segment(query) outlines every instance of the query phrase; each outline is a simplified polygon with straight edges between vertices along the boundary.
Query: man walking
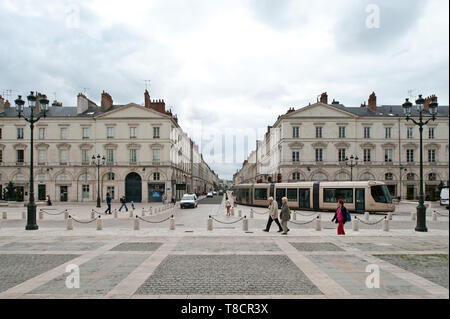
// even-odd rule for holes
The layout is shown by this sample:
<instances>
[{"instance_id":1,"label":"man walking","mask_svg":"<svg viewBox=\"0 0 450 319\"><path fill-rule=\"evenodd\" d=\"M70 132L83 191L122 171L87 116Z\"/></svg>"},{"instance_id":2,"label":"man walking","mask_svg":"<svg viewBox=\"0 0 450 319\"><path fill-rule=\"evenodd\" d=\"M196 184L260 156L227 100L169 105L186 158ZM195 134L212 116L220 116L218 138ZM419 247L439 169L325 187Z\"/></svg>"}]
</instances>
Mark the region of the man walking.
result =
<instances>
[{"instance_id":1,"label":"man walking","mask_svg":"<svg viewBox=\"0 0 450 319\"><path fill-rule=\"evenodd\" d=\"M111 213L111 198L109 192L106 194L106 198L107 208L105 211L105 214L108 214L108 211L110 215Z\"/></svg>"},{"instance_id":2,"label":"man walking","mask_svg":"<svg viewBox=\"0 0 450 319\"><path fill-rule=\"evenodd\" d=\"M272 222L275 221L279 228L278 232L282 232L283 230L278 219L278 206L277 202L272 198L274 197L269 197L269 216L267 225L265 229L262 231L269 232Z\"/></svg>"},{"instance_id":3,"label":"man walking","mask_svg":"<svg viewBox=\"0 0 450 319\"><path fill-rule=\"evenodd\" d=\"M282 206L280 216L281 220L282 230L283 230L282 235L287 235L287 233L289 230L287 226L287 224L290 219L290 212L287 201L287 197L283 197L282 200Z\"/></svg>"},{"instance_id":4,"label":"man walking","mask_svg":"<svg viewBox=\"0 0 450 319\"><path fill-rule=\"evenodd\" d=\"M128 209L126 205L126 200L125 196L122 196L120 200L121 204L122 203L119 209L119 213L124 206L125 208L128 213Z\"/></svg>"}]
</instances>

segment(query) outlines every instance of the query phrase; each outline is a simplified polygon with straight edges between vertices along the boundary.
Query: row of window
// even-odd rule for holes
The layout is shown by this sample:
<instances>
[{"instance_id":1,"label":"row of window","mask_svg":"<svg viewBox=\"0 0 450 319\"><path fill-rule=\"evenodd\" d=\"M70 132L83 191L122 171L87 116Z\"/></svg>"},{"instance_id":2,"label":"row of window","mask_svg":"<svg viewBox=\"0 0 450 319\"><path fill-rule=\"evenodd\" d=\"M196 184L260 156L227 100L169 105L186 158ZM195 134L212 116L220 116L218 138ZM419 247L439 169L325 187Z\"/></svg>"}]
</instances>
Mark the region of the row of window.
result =
<instances>
[{"instance_id":1,"label":"row of window","mask_svg":"<svg viewBox=\"0 0 450 319\"><path fill-rule=\"evenodd\" d=\"M368 149L363 149L363 162L372 162L372 150L367 148ZM323 148L315 148L315 162L323 162ZM393 149L385 149L385 153L384 160L386 162L393 162ZM414 149L406 149L406 159L408 163L414 162ZM432 163L436 162L436 150L431 148L428 152L428 162ZM292 162L300 162L300 149L292 149ZM338 161L341 162L345 161L346 155L346 149L342 148L343 149L338 149Z\"/></svg>"},{"instance_id":2,"label":"row of window","mask_svg":"<svg viewBox=\"0 0 450 319\"><path fill-rule=\"evenodd\" d=\"M68 128L64 127L60 127L60 139L68 139ZM90 128L86 127L82 127L82 139L90 139ZM38 139L46 139L46 128L39 128L38 135ZM17 139L24 139L24 127L17 127ZM107 127L107 138L110 139L114 138L115 134L114 133L114 127ZM137 127L130 127L130 138L137 138ZM153 127L153 138L160 138L160 127ZM2 137L2 130L0 127L0 140Z\"/></svg>"},{"instance_id":3,"label":"row of window","mask_svg":"<svg viewBox=\"0 0 450 319\"><path fill-rule=\"evenodd\" d=\"M346 136L346 127L344 126L339 126L339 138L345 138ZM315 127L316 137L317 138L322 138L323 127L317 126ZM371 138L371 128L369 127L364 127L364 138L366 139ZM431 126L428 130L428 138L430 139L434 139L435 137L435 128ZM386 127L385 130L385 138L389 139L392 138L392 128L390 127ZM300 134L300 130L298 126L294 127L293 128L293 138L299 138ZM412 140L413 136L413 127L408 127L407 130L407 138Z\"/></svg>"},{"instance_id":4,"label":"row of window","mask_svg":"<svg viewBox=\"0 0 450 319\"><path fill-rule=\"evenodd\" d=\"M60 149L59 154L59 162L62 164L67 164L69 159L69 149ZM40 149L38 152L38 156L37 160L38 164L45 164L47 161L47 150ZM106 154L106 163L115 163L115 149L107 149ZM82 163L89 164L91 159L91 155L88 150L81 150ZM24 150L20 149L21 150L16 150L16 163L24 163ZM129 155L129 159L130 163L137 163L137 149L131 149ZM160 162L160 149L153 149L153 162ZM0 162L3 162L3 150L0 150Z\"/></svg>"},{"instance_id":5,"label":"row of window","mask_svg":"<svg viewBox=\"0 0 450 319\"><path fill-rule=\"evenodd\" d=\"M305 180L300 172L296 172L292 173L291 178L294 181L300 181ZM341 173L336 176L336 180L337 180L341 181L350 180L350 176L346 173ZM384 180L389 181L395 180L394 179L394 174L389 172L384 174ZM429 173L427 177L429 181L434 181L438 180L438 177L436 173ZM372 175L364 174L361 176L361 180L375 180L375 177ZM408 173L406 176L406 180L411 181L416 180L416 174L412 173ZM324 180L327 179L325 175L325 179L321 178ZM313 179L316 180L316 178ZM321 174L323 173L318 173Z\"/></svg>"},{"instance_id":6,"label":"row of window","mask_svg":"<svg viewBox=\"0 0 450 319\"><path fill-rule=\"evenodd\" d=\"M70 181L70 180L69 176L65 173L60 173L62 174L58 175L56 179L59 181ZM17 173L14 177L14 181L25 181L25 175L21 173ZM109 171L106 175L106 180L109 181L114 181L115 179L115 173ZM86 173L85 173L80 176L79 180L85 182L86 182L92 178ZM159 172L154 172L152 176L154 181L159 181L161 176ZM36 176L38 181L42 181L46 179L44 174L39 174ZM2 177L0 173L0 181Z\"/></svg>"}]
</instances>

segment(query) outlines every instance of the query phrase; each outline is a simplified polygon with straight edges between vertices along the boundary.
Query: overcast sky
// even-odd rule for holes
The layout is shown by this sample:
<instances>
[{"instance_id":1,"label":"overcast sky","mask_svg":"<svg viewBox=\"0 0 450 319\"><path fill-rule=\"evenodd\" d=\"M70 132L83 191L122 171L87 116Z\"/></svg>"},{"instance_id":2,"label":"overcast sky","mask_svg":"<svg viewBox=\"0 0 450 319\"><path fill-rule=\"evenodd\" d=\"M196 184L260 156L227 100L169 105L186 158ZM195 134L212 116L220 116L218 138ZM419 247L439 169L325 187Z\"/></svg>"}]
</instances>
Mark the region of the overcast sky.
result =
<instances>
[{"instance_id":1,"label":"overcast sky","mask_svg":"<svg viewBox=\"0 0 450 319\"><path fill-rule=\"evenodd\" d=\"M367 99L372 90L376 92L379 104L401 104L411 89L414 96L436 94L441 105L449 105L449 0L422 1L418 0L364 1L360 0L337 1L265 0L214 0L114 1L110 0L74 1L0 0L0 94L12 93L12 101L19 94L26 95L31 89L45 92L52 101L55 97L66 106L75 106L77 92L83 92L98 103L102 90L110 92L115 104L143 103L144 80L150 80L149 89L152 98L164 98L167 107L178 115L180 124L203 149L205 158L221 178L231 178L251 150L255 149L255 139L262 137L267 127L290 107L300 108L314 102L319 94L326 91L330 100L335 99L347 106L358 106ZM236 155L232 152L234 134L236 138Z\"/></svg>"}]
</instances>

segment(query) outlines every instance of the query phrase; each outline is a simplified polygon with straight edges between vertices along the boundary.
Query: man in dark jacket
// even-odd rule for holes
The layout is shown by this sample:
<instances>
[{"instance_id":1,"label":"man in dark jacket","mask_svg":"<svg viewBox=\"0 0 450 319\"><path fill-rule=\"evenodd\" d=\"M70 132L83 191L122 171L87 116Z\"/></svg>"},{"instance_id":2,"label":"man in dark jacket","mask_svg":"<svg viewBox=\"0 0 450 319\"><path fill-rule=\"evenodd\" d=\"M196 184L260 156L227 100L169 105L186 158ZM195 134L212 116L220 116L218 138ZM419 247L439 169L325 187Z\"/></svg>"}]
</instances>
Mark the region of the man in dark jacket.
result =
<instances>
[{"instance_id":1,"label":"man in dark jacket","mask_svg":"<svg viewBox=\"0 0 450 319\"><path fill-rule=\"evenodd\" d=\"M128 209L126 205L126 199L124 195L123 198L122 196L120 200L121 204L121 206L120 206L119 211L119 213L124 206L125 208L128 213Z\"/></svg>"},{"instance_id":2,"label":"man in dark jacket","mask_svg":"<svg viewBox=\"0 0 450 319\"><path fill-rule=\"evenodd\" d=\"M108 214L108 211L110 215L111 213L111 198L109 192L106 194L106 198L107 208L105 211L105 214Z\"/></svg>"}]
</instances>

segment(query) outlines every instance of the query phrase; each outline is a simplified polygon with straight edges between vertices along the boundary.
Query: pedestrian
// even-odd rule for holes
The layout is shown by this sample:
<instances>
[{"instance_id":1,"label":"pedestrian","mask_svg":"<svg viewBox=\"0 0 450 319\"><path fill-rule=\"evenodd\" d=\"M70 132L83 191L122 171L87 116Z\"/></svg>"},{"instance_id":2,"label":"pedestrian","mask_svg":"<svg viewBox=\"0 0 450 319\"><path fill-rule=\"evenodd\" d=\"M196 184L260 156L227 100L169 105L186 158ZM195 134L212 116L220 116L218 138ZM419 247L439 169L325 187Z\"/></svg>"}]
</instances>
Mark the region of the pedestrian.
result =
<instances>
[{"instance_id":1,"label":"pedestrian","mask_svg":"<svg viewBox=\"0 0 450 319\"><path fill-rule=\"evenodd\" d=\"M229 200L227 198L225 205L226 205L227 215L228 216L230 216L230 212L231 204Z\"/></svg>"},{"instance_id":2,"label":"pedestrian","mask_svg":"<svg viewBox=\"0 0 450 319\"><path fill-rule=\"evenodd\" d=\"M130 203L131 205L131 207L134 211L135 209L135 205L133 201L131 201Z\"/></svg>"},{"instance_id":3,"label":"pedestrian","mask_svg":"<svg viewBox=\"0 0 450 319\"><path fill-rule=\"evenodd\" d=\"M233 196L233 204L236 209L237 206L237 200L236 196Z\"/></svg>"},{"instance_id":4,"label":"pedestrian","mask_svg":"<svg viewBox=\"0 0 450 319\"><path fill-rule=\"evenodd\" d=\"M124 196L122 196L120 200L121 204L120 208L119 209L119 213L124 206L125 208L128 213L128 207L126 205L126 197Z\"/></svg>"},{"instance_id":5,"label":"pedestrian","mask_svg":"<svg viewBox=\"0 0 450 319\"><path fill-rule=\"evenodd\" d=\"M108 211L110 215L111 213L111 199L109 191L106 195L107 210L106 208L105 213L106 214L108 214Z\"/></svg>"},{"instance_id":6,"label":"pedestrian","mask_svg":"<svg viewBox=\"0 0 450 319\"><path fill-rule=\"evenodd\" d=\"M46 196L46 201L48 206L52 206L52 203L49 195Z\"/></svg>"},{"instance_id":7,"label":"pedestrian","mask_svg":"<svg viewBox=\"0 0 450 319\"><path fill-rule=\"evenodd\" d=\"M280 216L282 228L283 230L282 235L287 235L287 233L289 230L289 228L287 226L288 222L290 219L290 210L288 204L287 197L283 197L282 200L282 204Z\"/></svg>"},{"instance_id":8,"label":"pedestrian","mask_svg":"<svg viewBox=\"0 0 450 319\"><path fill-rule=\"evenodd\" d=\"M278 218L278 203L272 198L274 197L269 197L268 202L269 200L269 207L268 205L269 212L269 216L266 228L262 231L269 232L271 225L273 221L277 224L279 228L278 232L282 232L283 230Z\"/></svg>"},{"instance_id":9,"label":"pedestrian","mask_svg":"<svg viewBox=\"0 0 450 319\"><path fill-rule=\"evenodd\" d=\"M338 223L337 234L340 235L345 235L344 226L347 220L348 215L348 211L344 205L344 201L341 199L338 200L338 207L336 212L332 220L336 222L334 223Z\"/></svg>"},{"instance_id":10,"label":"pedestrian","mask_svg":"<svg viewBox=\"0 0 450 319\"><path fill-rule=\"evenodd\" d=\"M162 196L162 203L165 204L166 200L166 196L164 193Z\"/></svg>"}]
</instances>

